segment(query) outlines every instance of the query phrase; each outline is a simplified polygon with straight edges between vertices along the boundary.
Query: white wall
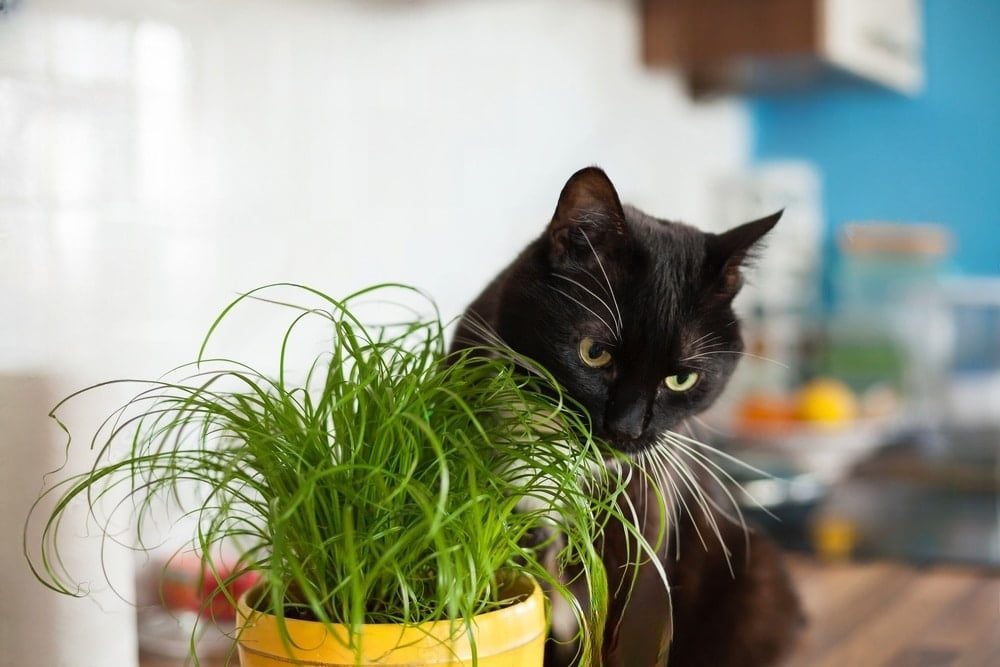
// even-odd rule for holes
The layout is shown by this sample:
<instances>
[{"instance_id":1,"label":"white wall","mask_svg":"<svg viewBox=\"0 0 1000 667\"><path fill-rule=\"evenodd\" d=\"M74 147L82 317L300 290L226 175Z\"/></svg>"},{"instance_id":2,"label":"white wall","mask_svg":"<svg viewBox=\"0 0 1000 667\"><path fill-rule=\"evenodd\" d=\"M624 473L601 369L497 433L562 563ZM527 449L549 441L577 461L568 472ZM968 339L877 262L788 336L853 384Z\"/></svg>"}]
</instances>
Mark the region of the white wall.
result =
<instances>
[{"instance_id":1,"label":"white wall","mask_svg":"<svg viewBox=\"0 0 1000 667\"><path fill-rule=\"evenodd\" d=\"M238 291L275 279L306 282L335 294L373 281L398 280L419 284L436 296L446 315L454 315L521 246L543 229L564 179L581 165L604 165L626 199L659 214L698 222L711 213L709 180L746 162L749 126L743 109L732 102L693 106L672 74L649 72L640 64L637 9L633 2L606 0L383 1L289 0L148 0L92 1L23 0L11 14L0 16L0 373L40 375L53 396L106 376L147 376L192 357L204 328L221 304ZM8 426L0 423L0 453L10 462L36 455L4 435ZM0 529L16 534L25 498L14 498L0 522ZM251 349L272 342L248 326L232 342ZM75 605L80 614L93 614L92 606Z\"/></svg>"}]
</instances>

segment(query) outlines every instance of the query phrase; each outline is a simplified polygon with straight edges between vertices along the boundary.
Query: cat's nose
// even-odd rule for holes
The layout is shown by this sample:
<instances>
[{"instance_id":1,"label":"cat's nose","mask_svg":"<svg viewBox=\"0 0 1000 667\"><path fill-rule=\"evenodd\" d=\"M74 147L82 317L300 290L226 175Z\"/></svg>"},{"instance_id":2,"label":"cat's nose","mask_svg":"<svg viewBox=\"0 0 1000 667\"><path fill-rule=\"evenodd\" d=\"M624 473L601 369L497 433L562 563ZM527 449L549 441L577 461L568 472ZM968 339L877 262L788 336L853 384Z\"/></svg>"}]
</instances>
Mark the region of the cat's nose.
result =
<instances>
[{"instance_id":1,"label":"cat's nose","mask_svg":"<svg viewBox=\"0 0 1000 667\"><path fill-rule=\"evenodd\" d=\"M640 400L634 400L627 403L609 406L606 412L604 421L605 429L609 436L615 439L634 440L639 438L645 430L646 422L646 409L645 402Z\"/></svg>"},{"instance_id":2,"label":"cat's nose","mask_svg":"<svg viewBox=\"0 0 1000 667\"><path fill-rule=\"evenodd\" d=\"M617 422L607 424L607 430L612 438L618 440L637 440L641 435L643 430L640 424L630 422L626 423Z\"/></svg>"}]
</instances>

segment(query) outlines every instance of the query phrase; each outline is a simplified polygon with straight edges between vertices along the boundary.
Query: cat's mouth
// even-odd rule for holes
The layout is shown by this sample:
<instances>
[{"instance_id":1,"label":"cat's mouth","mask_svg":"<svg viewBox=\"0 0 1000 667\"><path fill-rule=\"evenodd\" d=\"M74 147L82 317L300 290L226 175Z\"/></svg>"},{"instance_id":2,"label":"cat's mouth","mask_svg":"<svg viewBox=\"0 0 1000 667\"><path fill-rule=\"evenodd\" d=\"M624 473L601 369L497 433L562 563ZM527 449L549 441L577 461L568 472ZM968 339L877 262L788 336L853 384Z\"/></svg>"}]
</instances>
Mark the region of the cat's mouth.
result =
<instances>
[{"instance_id":1,"label":"cat's mouth","mask_svg":"<svg viewBox=\"0 0 1000 667\"><path fill-rule=\"evenodd\" d=\"M620 452L631 455L638 454L655 446L659 439L657 435L653 433L645 433L635 438L617 436L603 435L603 439L615 449Z\"/></svg>"}]
</instances>

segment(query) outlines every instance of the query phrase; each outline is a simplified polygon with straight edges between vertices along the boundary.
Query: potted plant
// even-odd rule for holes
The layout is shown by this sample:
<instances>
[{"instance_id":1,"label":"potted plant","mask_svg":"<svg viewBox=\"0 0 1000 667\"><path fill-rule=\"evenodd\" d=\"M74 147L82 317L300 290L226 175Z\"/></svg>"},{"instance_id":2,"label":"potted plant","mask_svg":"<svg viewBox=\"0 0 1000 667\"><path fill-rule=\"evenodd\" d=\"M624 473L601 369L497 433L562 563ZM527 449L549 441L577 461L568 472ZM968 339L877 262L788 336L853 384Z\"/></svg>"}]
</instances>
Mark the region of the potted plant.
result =
<instances>
[{"instance_id":1,"label":"potted plant","mask_svg":"<svg viewBox=\"0 0 1000 667\"><path fill-rule=\"evenodd\" d=\"M57 499L41 528L41 540L29 562L38 579L61 594L80 595L72 575L60 566L57 539L67 508L83 502L104 527L125 512L141 549L145 548L144 527L161 500L198 521L191 547L218 585L210 597L224 597L239 609L238 645L241 665L445 664L540 665L546 633L546 607L540 586L565 600L577 616L583 664L599 653L608 598L607 581L596 545L608 520L617 520L635 539L635 561L652 556L654 548L639 533L624 492L629 480L607 461L615 455L591 437L586 415L566 400L553 379L525 359L513 360L503 349L474 349L447 356L441 318L407 315L401 322L369 327L356 314L359 304L388 290L415 293L404 286L379 286L337 300L309 287L272 284L238 297L213 322L195 362L157 381L142 382L138 394L106 420L90 441L96 452L93 467L50 484L40 498ZM268 374L240 361L205 354L218 327L248 298L287 308L292 317L279 342L276 371ZM325 328L326 347L294 373L297 331L309 320ZM582 604L559 575L566 565L579 574L589 598ZM231 584L251 571L258 575L258 585L236 601ZM282 288L318 301L318 306L301 306L274 296ZM558 534L557 568L547 569L537 554L550 546ZM215 557L223 547L239 551L237 566L220 567ZM55 420L63 402L111 383L102 383L73 394L51 411Z\"/></svg>"}]
</instances>

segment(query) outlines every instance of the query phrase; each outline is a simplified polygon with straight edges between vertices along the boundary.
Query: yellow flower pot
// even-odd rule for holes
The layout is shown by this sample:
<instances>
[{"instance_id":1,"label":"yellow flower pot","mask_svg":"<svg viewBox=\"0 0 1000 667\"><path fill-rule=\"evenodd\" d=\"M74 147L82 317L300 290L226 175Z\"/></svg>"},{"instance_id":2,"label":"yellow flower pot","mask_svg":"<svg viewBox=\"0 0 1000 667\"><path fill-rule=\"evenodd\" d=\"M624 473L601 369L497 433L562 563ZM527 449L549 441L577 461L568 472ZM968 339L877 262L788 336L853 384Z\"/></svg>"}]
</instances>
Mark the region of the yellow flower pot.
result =
<instances>
[{"instance_id":1,"label":"yellow flower pot","mask_svg":"<svg viewBox=\"0 0 1000 667\"><path fill-rule=\"evenodd\" d=\"M283 643L275 616L251 610L244 595L239 602L239 635L238 648L241 667L287 667L291 665L326 667L343 667L366 666L473 665L472 643L466 632L447 621L432 622L410 627L390 624L365 624L359 633L361 656L346 646L347 628L342 625L325 626L317 622L287 619L285 623L292 645L290 649ZM523 577L510 586L510 596L520 600L504 608L476 616L472 622L479 667L542 667L546 633L545 605L543 595L535 580Z\"/></svg>"}]
</instances>

